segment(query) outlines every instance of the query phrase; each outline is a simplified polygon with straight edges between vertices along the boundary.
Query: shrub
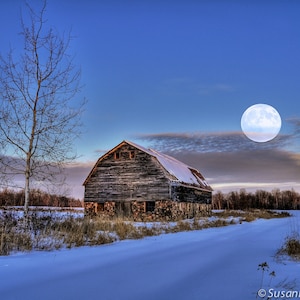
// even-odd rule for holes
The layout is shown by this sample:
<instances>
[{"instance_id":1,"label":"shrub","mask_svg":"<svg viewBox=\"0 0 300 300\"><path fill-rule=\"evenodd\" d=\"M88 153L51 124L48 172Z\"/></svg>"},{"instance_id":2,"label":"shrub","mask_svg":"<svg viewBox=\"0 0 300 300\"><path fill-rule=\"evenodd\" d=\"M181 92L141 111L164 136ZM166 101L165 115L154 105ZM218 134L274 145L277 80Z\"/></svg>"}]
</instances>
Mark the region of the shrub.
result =
<instances>
[{"instance_id":1,"label":"shrub","mask_svg":"<svg viewBox=\"0 0 300 300\"><path fill-rule=\"evenodd\" d=\"M298 232L295 232L285 238L285 241L282 247L277 251L277 255L287 254L288 255L295 259L299 260L300 258L300 236Z\"/></svg>"},{"instance_id":2,"label":"shrub","mask_svg":"<svg viewBox=\"0 0 300 300\"><path fill-rule=\"evenodd\" d=\"M299 233L296 232L289 236L285 239L284 250L289 256L293 256L298 257L300 258L300 237Z\"/></svg>"},{"instance_id":3,"label":"shrub","mask_svg":"<svg viewBox=\"0 0 300 300\"><path fill-rule=\"evenodd\" d=\"M192 230L191 224L189 222L183 221L179 221L178 223L177 221L176 229L178 232L181 231L188 231Z\"/></svg>"},{"instance_id":4,"label":"shrub","mask_svg":"<svg viewBox=\"0 0 300 300\"><path fill-rule=\"evenodd\" d=\"M140 234L138 229L131 223L126 222L118 220L119 221L114 222L113 227L113 231L116 233L120 240L128 239L132 239L141 238L141 234Z\"/></svg>"},{"instance_id":5,"label":"shrub","mask_svg":"<svg viewBox=\"0 0 300 300\"><path fill-rule=\"evenodd\" d=\"M1 227L0 236L0 255L8 255L13 251L28 251L32 250L32 243L30 235L27 233L18 232L14 231L6 232Z\"/></svg>"},{"instance_id":6,"label":"shrub","mask_svg":"<svg viewBox=\"0 0 300 300\"><path fill-rule=\"evenodd\" d=\"M216 220L209 223L209 227L221 227L229 225L227 224L229 223L225 220L224 220L218 219L220 220Z\"/></svg>"},{"instance_id":7,"label":"shrub","mask_svg":"<svg viewBox=\"0 0 300 300\"><path fill-rule=\"evenodd\" d=\"M286 244L287 254L290 255L300 255L300 241L299 239L291 238L287 240Z\"/></svg>"}]
</instances>

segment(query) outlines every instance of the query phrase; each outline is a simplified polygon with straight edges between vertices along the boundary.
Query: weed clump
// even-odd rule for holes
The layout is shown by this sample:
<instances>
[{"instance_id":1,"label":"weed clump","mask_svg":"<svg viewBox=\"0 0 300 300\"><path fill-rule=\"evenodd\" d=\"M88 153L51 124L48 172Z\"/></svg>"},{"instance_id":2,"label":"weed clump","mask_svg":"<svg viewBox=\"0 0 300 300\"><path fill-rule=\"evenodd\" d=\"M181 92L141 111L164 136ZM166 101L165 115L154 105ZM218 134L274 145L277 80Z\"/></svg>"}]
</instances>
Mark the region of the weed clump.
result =
<instances>
[{"instance_id":1,"label":"weed clump","mask_svg":"<svg viewBox=\"0 0 300 300\"><path fill-rule=\"evenodd\" d=\"M300 236L298 232L295 232L285 238L285 241L283 247L279 250L279 254L286 254L295 259L299 260L300 258Z\"/></svg>"},{"instance_id":2,"label":"weed clump","mask_svg":"<svg viewBox=\"0 0 300 300\"><path fill-rule=\"evenodd\" d=\"M9 255L13 251L28 251L32 250L33 244L32 245L31 235L27 232L22 231L18 226L18 220L17 216L10 212L3 212L0 217L0 255Z\"/></svg>"},{"instance_id":3,"label":"weed clump","mask_svg":"<svg viewBox=\"0 0 300 300\"><path fill-rule=\"evenodd\" d=\"M290 255L300 255L300 240L295 238L291 238L287 240L286 245L287 254Z\"/></svg>"}]
</instances>

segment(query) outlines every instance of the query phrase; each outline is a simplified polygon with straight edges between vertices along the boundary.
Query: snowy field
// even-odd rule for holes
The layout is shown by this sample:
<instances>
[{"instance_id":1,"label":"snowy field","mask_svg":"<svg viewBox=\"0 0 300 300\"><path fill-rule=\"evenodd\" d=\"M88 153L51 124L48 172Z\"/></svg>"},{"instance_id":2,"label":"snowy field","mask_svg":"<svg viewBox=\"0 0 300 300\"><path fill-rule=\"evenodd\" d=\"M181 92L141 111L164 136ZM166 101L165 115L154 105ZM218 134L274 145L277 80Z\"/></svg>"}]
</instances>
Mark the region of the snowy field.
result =
<instances>
[{"instance_id":1,"label":"snowy field","mask_svg":"<svg viewBox=\"0 0 300 300\"><path fill-rule=\"evenodd\" d=\"M52 219L57 220L63 220L70 217L77 218L83 218L84 216L84 209L82 208L75 207L71 208L61 207L54 207L30 206L29 209L29 213L32 214L36 214L37 217L44 217L51 216ZM5 210L6 211L10 213L14 216L18 218L22 218L24 214L24 207L22 206L15 206L11 207L7 208L9 209L4 210L0 208L0 218L3 214Z\"/></svg>"},{"instance_id":2,"label":"snowy field","mask_svg":"<svg viewBox=\"0 0 300 300\"><path fill-rule=\"evenodd\" d=\"M271 269L263 277L263 286L267 294L273 293L271 299L299 299L290 293L300 291L300 264L285 257L279 259L274 255L282 245L286 236L294 230L300 229L300 212L296 211L293 218L263 220L218 228L212 228L204 230L161 235L140 240L128 240L102 246L79 248L49 252L36 252L0 257L0 300L67 300L71 299L100 300L208 300L216 299L229 300L244 300L257 299L256 294L262 284L262 271L257 269L260 263L267 262ZM267 274L274 270L277 276L273 278ZM284 292L287 297L281 297L278 292Z\"/></svg>"}]
</instances>

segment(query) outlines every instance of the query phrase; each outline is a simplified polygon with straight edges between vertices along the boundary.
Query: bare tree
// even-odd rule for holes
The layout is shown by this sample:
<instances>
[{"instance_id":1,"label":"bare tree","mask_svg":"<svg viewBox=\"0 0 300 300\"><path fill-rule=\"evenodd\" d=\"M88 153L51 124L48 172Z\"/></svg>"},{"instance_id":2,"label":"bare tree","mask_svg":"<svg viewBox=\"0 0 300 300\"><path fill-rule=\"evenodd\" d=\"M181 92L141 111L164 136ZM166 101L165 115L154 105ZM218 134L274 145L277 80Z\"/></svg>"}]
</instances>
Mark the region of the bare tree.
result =
<instances>
[{"instance_id":1,"label":"bare tree","mask_svg":"<svg viewBox=\"0 0 300 300\"><path fill-rule=\"evenodd\" d=\"M80 118L84 102L75 100L75 95L79 92L80 70L75 67L72 56L67 53L71 39L71 35L59 36L53 28L47 28L47 22L45 16L47 4L46 0L38 12L27 4L28 13L26 22L24 17L21 18L22 34L24 41L24 49L18 59L14 58L14 51L10 51L6 57L0 56L0 136L2 172L8 175L24 174L25 180L25 201L24 208L25 220L28 216L29 194L32 180L37 181L50 182L61 172L61 168L67 163L73 160L76 156L72 149L74 140L80 131Z\"/></svg>"}]
</instances>

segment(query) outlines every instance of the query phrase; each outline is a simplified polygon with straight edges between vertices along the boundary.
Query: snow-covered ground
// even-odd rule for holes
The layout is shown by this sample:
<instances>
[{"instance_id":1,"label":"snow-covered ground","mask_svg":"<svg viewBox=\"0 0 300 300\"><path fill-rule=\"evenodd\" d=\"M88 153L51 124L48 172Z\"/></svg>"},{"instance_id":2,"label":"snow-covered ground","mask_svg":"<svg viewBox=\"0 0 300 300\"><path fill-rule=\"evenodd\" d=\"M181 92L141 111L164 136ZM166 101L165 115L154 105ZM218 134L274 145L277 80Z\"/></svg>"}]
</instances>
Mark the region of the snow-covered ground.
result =
<instances>
[{"instance_id":1,"label":"snow-covered ground","mask_svg":"<svg viewBox=\"0 0 300 300\"><path fill-rule=\"evenodd\" d=\"M58 207L42 207L37 206L33 207L29 207L29 215L36 214L37 217L51 217L52 220L62 220L66 219L70 217L75 218L83 218L84 216L84 209L75 207L74 208ZM18 219L23 218L24 213L23 209L25 208L18 206L14 206L4 210L0 208L0 218L5 212L10 214L14 217Z\"/></svg>"},{"instance_id":2,"label":"snow-covered ground","mask_svg":"<svg viewBox=\"0 0 300 300\"><path fill-rule=\"evenodd\" d=\"M300 228L300 211L295 211L295 217L291 218L264 220L218 228L212 228L199 231L184 232L172 234L165 234L140 240L128 240L102 246L92 247L87 247L49 252L36 252L25 254L17 254L6 257L0 257L0 300L7 300L72 300L80 299L93 300L198 300L210 300L214 299L229 300L245 300L256 299L256 293L261 288L262 272L257 268L260 263L267 262L271 269L264 275L263 286L267 293L286 292L292 289L296 291L300 290L300 264L285 258L279 261L274 255L282 245L286 236L293 230ZM277 276L272 279L268 273L274 270ZM271 299L290 299L289 293L286 298L280 297L274 297Z\"/></svg>"}]
</instances>

